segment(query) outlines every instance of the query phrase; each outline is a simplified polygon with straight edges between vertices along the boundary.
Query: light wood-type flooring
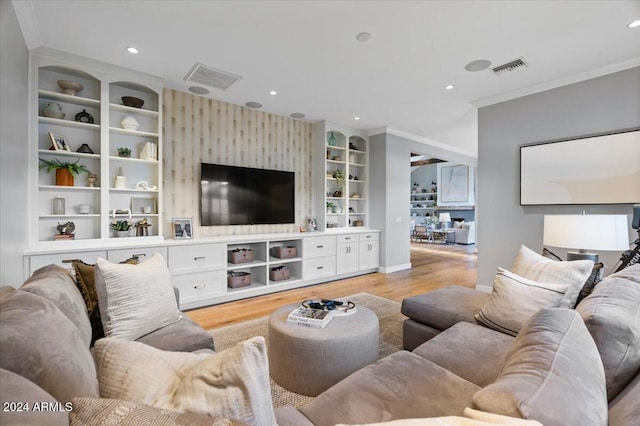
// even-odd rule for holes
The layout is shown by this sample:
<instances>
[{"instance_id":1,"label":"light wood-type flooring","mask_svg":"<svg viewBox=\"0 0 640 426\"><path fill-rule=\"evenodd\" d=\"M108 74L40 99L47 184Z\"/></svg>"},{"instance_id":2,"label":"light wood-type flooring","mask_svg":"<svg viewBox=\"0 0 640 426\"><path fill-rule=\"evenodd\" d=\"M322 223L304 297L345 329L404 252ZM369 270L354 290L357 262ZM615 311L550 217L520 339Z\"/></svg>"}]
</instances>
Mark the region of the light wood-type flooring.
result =
<instances>
[{"instance_id":1,"label":"light wood-type flooring","mask_svg":"<svg viewBox=\"0 0 640 426\"><path fill-rule=\"evenodd\" d=\"M188 316L205 329L210 329L233 324L265 316L284 305L299 302L306 299L338 298L362 292L373 294L393 300L400 301L407 297L419 294L450 285L476 286L477 254L475 245L441 245L425 243L411 243L411 269L388 274L375 273L251 298L197 309L186 312Z\"/></svg>"}]
</instances>

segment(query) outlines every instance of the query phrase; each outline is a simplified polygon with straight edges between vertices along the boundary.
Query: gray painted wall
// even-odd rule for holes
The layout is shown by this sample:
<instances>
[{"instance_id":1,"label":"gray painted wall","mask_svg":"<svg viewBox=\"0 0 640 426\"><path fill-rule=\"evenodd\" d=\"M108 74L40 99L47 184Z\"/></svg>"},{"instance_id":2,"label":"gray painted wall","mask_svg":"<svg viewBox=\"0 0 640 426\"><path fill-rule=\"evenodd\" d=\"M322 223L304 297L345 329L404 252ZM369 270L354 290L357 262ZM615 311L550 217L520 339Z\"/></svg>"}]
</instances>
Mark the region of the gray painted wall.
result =
<instances>
[{"instance_id":1,"label":"gray painted wall","mask_svg":"<svg viewBox=\"0 0 640 426\"><path fill-rule=\"evenodd\" d=\"M543 214L578 214L584 208L588 214L628 214L630 223L632 212L632 205L519 206L519 146L536 142L571 138L605 132L640 127L640 67L631 69L543 92L479 109L478 205L477 218L480 225L478 229L479 257L478 272L478 285L491 286L498 266L510 268L519 245L523 244L536 251L542 250ZM607 265L607 272L619 260L620 252L601 252L600 257ZM565 258L566 250L551 248L555 252ZM637 234L630 229L630 241Z\"/></svg>"},{"instance_id":2,"label":"gray painted wall","mask_svg":"<svg viewBox=\"0 0 640 426\"><path fill-rule=\"evenodd\" d=\"M0 100L0 192L1 196L0 211L0 269L1 285L19 286L22 281L22 253L26 245L26 233L28 225L27 214L27 145L28 51L11 2L2 0L0 4L0 91L1 95Z\"/></svg>"},{"instance_id":3,"label":"gray painted wall","mask_svg":"<svg viewBox=\"0 0 640 426\"><path fill-rule=\"evenodd\" d=\"M448 161L477 166L477 158L449 151L389 133L381 133L370 137L370 199L371 227L381 229L381 238L380 261L383 272L407 268L410 264L410 211L409 206L411 178L410 156L412 152L422 154Z\"/></svg>"}]
</instances>

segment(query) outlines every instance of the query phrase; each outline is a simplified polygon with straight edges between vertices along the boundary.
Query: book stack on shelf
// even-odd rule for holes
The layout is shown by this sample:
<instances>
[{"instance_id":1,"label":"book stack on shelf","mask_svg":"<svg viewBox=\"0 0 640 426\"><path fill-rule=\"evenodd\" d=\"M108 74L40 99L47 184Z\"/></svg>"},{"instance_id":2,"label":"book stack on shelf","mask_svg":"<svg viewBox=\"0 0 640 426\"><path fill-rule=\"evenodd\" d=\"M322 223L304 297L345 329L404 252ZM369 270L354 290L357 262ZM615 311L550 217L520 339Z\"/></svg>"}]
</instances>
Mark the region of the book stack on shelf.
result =
<instances>
[{"instance_id":1,"label":"book stack on shelf","mask_svg":"<svg viewBox=\"0 0 640 426\"><path fill-rule=\"evenodd\" d=\"M286 323L313 328L323 328L327 326L333 318L333 312L328 310L308 308L302 306L293 310L288 316Z\"/></svg>"}]
</instances>

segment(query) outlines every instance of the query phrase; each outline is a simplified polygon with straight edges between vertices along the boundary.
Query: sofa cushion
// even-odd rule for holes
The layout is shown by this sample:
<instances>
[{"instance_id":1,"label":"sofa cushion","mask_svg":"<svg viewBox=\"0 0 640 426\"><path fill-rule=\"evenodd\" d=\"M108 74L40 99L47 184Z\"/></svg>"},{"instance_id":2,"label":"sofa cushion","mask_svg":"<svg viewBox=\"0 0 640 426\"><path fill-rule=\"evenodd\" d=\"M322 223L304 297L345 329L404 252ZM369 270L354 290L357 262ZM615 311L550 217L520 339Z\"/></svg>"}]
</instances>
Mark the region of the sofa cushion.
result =
<instances>
[{"instance_id":1,"label":"sofa cushion","mask_svg":"<svg viewBox=\"0 0 640 426\"><path fill-rule=\"evenodd\" d=\"M202 349L207 349L214 350L214 342L211 335L190 319L183 316L180 320L139 338L137 341L165 351L190 352Z\"/></svg>"},{"instance_id":2,"label":"sofa cushion","mask_svg":"<svg viewBox=\"0 0 640 426\"><path fill-rule=\"evenodd\" d=\"M8 291L4 289L0 294L0 322L2 329L0 336L0 367L14 372L32 381L61 402L67 402L76 396L85 396L94 397L98 396L98 386L95 367L86 339L82 336L77 328L54 303L40 296L25 291L12 289Z\"/></svg>"},{"instance_id":3,"label":"sofa cushion","mask_svg":"<svg viewBox=\"0 0 640 426\"><path fill-rule=\"evenodd\" d=\"M0 401L3 407L0 411L0 425L28 425L67 426L69 422L68 412L72 406L62 405L56 399L34 383L19 375L7 370L0 368ZM58 410L39 410L43 404L47 408L48 404L58 407Z\"/></svg>"},{"instance_id":4,"label":"sofa cushion","mask_svg":"<svg viewBox=\"0 0 640 426\"><path fill-rule=\"evenodd\" d=\"M151 332L177 321L181 315L177 307L170 275L164 258L156 252L151 258L137 265L127 264L114 264L98 256L95 271L96 285L102 322L106 336L128 340L134 340Z\"/></svg>"},{"instance_id":5,"label":"sofa cushion","mask_svg":"<svg viewBox=\"0 0 640 426\"><path fill-rule=\"evenodd\" d=\"M442 288L423 294L404 299L402 303L401 312L415 321L425 324L440 330L444 330L461 321L476 323L474 316L486 303L491 295L471 288L459 286L450 286Z\"/></svg>"},{"instance_id":6,"label":"sofa cushion","mask_svg":"<svg viewBox=\"0 0 640 426\"><path fill-rule=\"evenodd\" d=\"M596 285L602 278L604 271L604 265L601 261L594 264L591 273L583 285L580 291L574 307L582 300L586 297L592 292ZM542 255L543 256L550 259L562 262L564 260L546 248L543 248Z\"/></svg>"},{"instance_id":7,"label":"sofa cushion","mask_svg":"<svg viewBox=\"0 0 640 426\"><path fill-rule=\"evenodd\" d=\"M531 250L525 246L521 245L515 260L511 268L512 272L520 276L536 282L541 282L555 284L561 284L570 286L566 294L563 307L574 307L577 299L582 288L587 279L591 274L594 264L592 260L580 260L564 262L558 262L545 257Z\"/></svg>"},{"instance_id":8,"label":"sofa cushion","mask_svg":"<svg viewBox=\"0 0 640 426\"><path fill-rule=\"evenodd\" d=\"M470 405L472 395L480 388L437 365L419 356L407 351L399 351L357 371L330 388L300 408L301 412L317 426L332 425L339 423L353 424L386 421L403 418L417 418L450 415L462 415L464 408Z\"/></svg>"},{"instance_id":9,"label":"sofa cushion","mask_svg":"<svg viewBox=\"0 0 640 426\"><path fill-rule=\"evenodd\" d=\"M607 414L606 391L604 372L597 349L586 327L577 312L567 309L543 309L534 315L518 335L508 355L501 373L495 382L473 395L473 406L483 411L540 421L546 426L563 425L607 425Z\"/></svg>"},{"instance_id":10,"label":"sofa cushion","mask_svg":"<svg viewBox=\"0 0 640 426\"><path fill-rule=\"evenodd\" d=\"M631 382L623 389L609 405L609 426L616 426L639 425L640 421L640 370Z\"/></svg>"},{"instance_id":11,"label":"sofa cushion","mask_svg":"<svg viewBox=\"0 0 640 426\"><path fill-rule=\"evenodd\" d=\"M552 308L564 306L563 301L569 286L563 285L536 282L519 276L499 267L494 282L491 296L488 302L475 317L478 322L498 331L515 336L534 313L543 308Z\"/></svg>"},{"instance_id":12,"label":"sofa cushion","mask_svg":"<svg viewBox=\"0 0 640 426\"><path fill-rule=\"evenodd\" d=\"M67 270L59 266L52 264L36 270L33 274L19 289L25 291L44 297L54 303L67 317L71 322L75 324L88 346L90 344L92 331L86 308L82 296L78 290L74 280Z\"/></svg>"},{"instance_id":13,"label":"sofa cushion","mask_svg":"<svg viewBox=\"0 0 640 426\"><path fill-rule=\"evenodd\" d=\"M240 426L246 423L218 417L213 417L206 415L180 412L160 409L136 402L115 399L97 398L73 398L73 410L70 414L70 426L77 426L130 425L195 426Z\"/></svg>"},{"instance_id":14,"label":"sofa cushion","mask_svg":"<svg viewBox=\"0 0 640 426\"><path fill-rule=\"evenodd\" d=\"M608 398L611 402L640 368L640 264L637 264L604 278L596 287L591 295L586 298L578 305L576 309L583 319L596 344L602 360L606 376Z\"/></svg>"},{"instance_id":15,"label":"sofa cushion","mask_svg":"<svg viewBox=\"0 0 640 426\"><path fill-rule=\"evenodd\" d=\"M465 322L461 322L444 331L432 339L424 343L414 350L413 353L431 361L466 380L481 387L493 383L498 376L504 363L505 358L514 341L514 337L477 325Z\"/></svg>"},{"instance_id":16,"label":"sofa cushion","mask_svg":"<svg viewBox=\"0 0 640 426\"><path fill-rule=\"evenodd\" d=\"M454 416L437 417L416 419L405 419L376 423L370 423L366 425L349 425L352 426L489 426L496 425L519 426L544 426L536 421L520 419L491 413L484 412L467 407L464 411L464 417ZM347 426L342 423L335 426ZM285 426L280 423L279 426Z\"/></svg>"},{"instance_id":17,"label":"sofa cushion","mask_svg":"<svg viewBox=\"0 0 640 426\"><path fill-rule=\"evenodd\" d=\"M220 353L210 355L178 352L166 352L141 343L109 338L98 340L93 350L97 366L101 397L129 400L164 409L203 414L208 414L237 419L252 424L275 424L270 388L268 363L264 337L254 337Z\"/></svg>"}]
</instances>

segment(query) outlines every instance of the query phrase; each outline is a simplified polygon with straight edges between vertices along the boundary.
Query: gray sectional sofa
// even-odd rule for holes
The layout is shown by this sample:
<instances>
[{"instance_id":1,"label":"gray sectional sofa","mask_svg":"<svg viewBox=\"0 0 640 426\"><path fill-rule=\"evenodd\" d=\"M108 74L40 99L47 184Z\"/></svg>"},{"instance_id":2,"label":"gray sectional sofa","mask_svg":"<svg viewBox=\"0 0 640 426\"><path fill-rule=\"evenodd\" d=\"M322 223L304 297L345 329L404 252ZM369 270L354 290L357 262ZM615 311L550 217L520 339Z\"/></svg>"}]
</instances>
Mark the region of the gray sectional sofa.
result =
<instances>
[{"instance_id":1,"label":"gray sectional sofa","mask_svg":"<svg viewBox=\"0 0 640 426\"><path fill-rule=\"evenodd\" d=\"M474 316L488 300L489 295L460 287L447 288L406 300L402 309L408 316L405 339L408 350L398 352L358 371L335 385L299 409L288 406L276 410L280 425L304 425L363 424L410 418L429 418L439 416L461 416L466 407L517 418L537 420L546 426L589 425L627 426L640 424L640 265L636 265L602 279L590 296L580 302L576 309L559 308L543 309L534 314L515 337L477 324Z\"/></svg>"},{"instance_id":2,"label":"gray sectional sofa","mask_svg":"<svg viewBox=\"0 0 640 426\"><path fill-rule=\"evenodd\" d=\"M98 381L90 347L92 331L85 302L73 279L65 269L51 264L37 271L19 289L0 287L0 393L5 410L0 411L0 425L69 425L69 413L73 407L70 402L75 397L98 398ZM197 350L213 351L214 345L213 339L206 331L186 317L182 316L178 321L142 337L138 341L164 350L189 352ZM211 417L201 423L197 416L176 414L175 424L212 424Z\"/></svg>"}]
</instances>

